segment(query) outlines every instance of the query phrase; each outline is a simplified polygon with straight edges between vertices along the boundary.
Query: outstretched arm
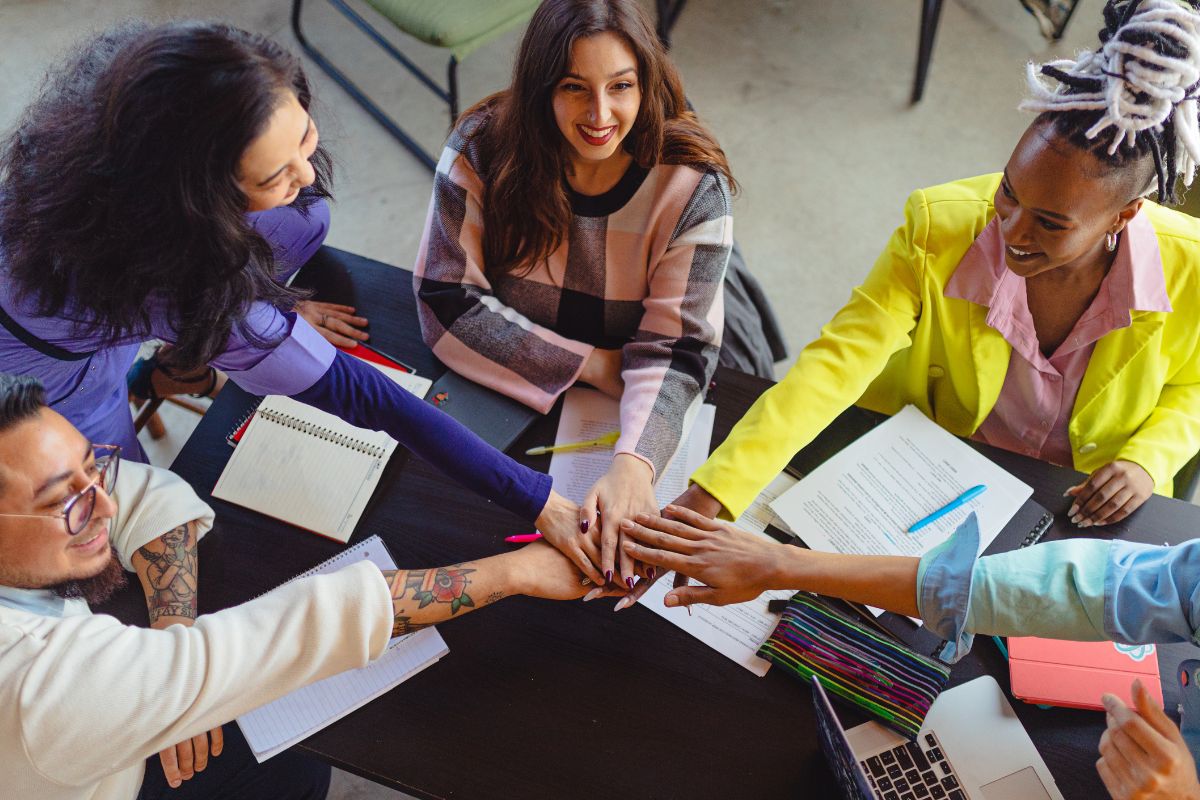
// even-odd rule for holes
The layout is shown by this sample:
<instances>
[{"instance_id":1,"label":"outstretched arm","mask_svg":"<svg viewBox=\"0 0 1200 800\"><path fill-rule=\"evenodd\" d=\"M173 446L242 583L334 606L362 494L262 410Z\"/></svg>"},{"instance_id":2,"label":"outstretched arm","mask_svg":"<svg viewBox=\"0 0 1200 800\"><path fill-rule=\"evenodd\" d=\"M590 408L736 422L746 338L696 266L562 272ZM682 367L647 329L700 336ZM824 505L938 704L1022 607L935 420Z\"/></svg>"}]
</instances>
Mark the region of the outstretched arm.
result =
<instances>
[{"instance_id":1,"label":"outstretched arm","mask_svg":"<svg viewBox=\"0 0 1200 800\"><path fill-rule=\"evenodd\" d=\"M857 556L813 551L779 543L767 537L748 533L724 521L712 519L681 506L668 505L664 511L670 518L641 514L636 521L622 521L622 531L627 534L624 550L635 559L699 580L705 585L674 588L664 599L668 606L686 606L695 603L722 605L747 601L770 589L801 589L839 597L913 616L917 615L917 574L919 559L882 556Z\"/></svg>"},{"instance_id":2,"label":"outstretched arm","mask_svg":"<svg viewBox=\"0 0 1200 800\"><path fill-rule=\"evenodd\" d=\"M559 600L577 599L593 588L593 584L569 560L547 543L539 541L518 550L481 560L428 569L384 570L383 574L391 592L394 618L392 636L403 635L465 614L511 595L520 595Z\"/></svg>"},{"instance_id":3,"label":"outstretched arm","mask_svg":"<svg viewBox=\"0 0 1200 800\"><path fill-rule=\"evenodd\" d=\"M978 558L978 524L972 513L949 540L928 551L921 559L821 553L779 544L672 504L665 512L674 519L643 515L622 524L631 539L625 549L633 558L701 580L706 586L677 588L666 596L667 605L685 605L696 602L723 604L751 599L767 589L780 588L815 591L922 618L926 626L949 642L941 658L957 661L969 648L973 634L1022 635L1082 641L1109 640L1127 643L1200 642L1200 539L1167 548L1117 540L1069 539Z\"/></svg>"}]
</instances>

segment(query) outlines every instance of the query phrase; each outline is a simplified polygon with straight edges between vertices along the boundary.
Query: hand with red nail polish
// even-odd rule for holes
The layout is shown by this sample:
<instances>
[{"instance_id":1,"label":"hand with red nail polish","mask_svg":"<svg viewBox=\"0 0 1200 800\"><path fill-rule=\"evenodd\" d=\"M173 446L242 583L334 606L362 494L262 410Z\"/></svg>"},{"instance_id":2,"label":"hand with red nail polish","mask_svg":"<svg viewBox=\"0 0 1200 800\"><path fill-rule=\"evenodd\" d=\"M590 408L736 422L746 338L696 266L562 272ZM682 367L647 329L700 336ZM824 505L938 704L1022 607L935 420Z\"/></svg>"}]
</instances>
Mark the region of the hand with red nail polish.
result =
<instances>
[{"instance_id":1,"label":"hand with red nail polish","mask_svg":"<svg viewBox=\"0 0 1200 800\"><path fill-rule=\"evenodd\" d=\"M536 522L538 529L546 540L561 552L586 576L594 583L601 584L601 576L598 566L600 562L599 548L593 537L585 536L589 521L583 517L578 506L552 490L549 497Z\"/></svg>"},{"instance_id":2,"label":"hand with red nail polish","mask_svg":"<svg viewBox=\"0 0 1200 800\"><path fill-rule=\"evenodd\" d=\"M598 534L600 556L597 564L611 582L613 576L617 577L617 585L623 590L639 577L637 564L621 547L620 522L642 512L657 513L657 503L652 486L653 472L648 463L630 453L619 453L614 456L608 472L595 483L580 508L579 526L581 531L586 523L589 528L588 536Z\"/></svg>"}]
</instances>

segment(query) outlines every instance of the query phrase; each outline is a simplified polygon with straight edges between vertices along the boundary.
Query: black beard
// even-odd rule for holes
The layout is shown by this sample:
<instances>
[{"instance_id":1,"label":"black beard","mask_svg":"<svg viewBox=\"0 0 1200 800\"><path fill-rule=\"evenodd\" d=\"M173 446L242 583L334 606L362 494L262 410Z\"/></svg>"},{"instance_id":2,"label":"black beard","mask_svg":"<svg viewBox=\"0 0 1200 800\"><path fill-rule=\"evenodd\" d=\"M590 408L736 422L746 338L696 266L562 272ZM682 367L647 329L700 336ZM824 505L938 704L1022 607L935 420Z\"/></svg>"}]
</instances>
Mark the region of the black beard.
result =
<instances>
[{"instance_id":1,"label":"black beard","mask_svg":"<svg viewBox=\"0 0 1200 800\"><path fill-rule=\"evenodd\" d=\"M88 578L73 579L46 588L63 599L81 598L92 606L105 602L112 594L126 585L127 577L114 548L108 561L99 573Z\"/></svg>"}]
</instances>

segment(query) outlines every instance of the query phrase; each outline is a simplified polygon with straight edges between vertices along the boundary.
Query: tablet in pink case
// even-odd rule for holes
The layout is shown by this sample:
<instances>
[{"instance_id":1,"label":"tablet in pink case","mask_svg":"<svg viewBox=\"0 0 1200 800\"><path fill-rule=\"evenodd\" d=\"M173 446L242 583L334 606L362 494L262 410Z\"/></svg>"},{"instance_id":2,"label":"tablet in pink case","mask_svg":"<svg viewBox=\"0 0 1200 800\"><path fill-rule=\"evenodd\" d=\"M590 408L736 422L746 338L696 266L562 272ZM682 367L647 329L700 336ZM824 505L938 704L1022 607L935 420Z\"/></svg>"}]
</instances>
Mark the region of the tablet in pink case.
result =
<instances>
[{"instance_id":1,"label":"tablet in pink case","mask_svg":"<svg viewBox=\"0 0 1200 800\"><path fill-rule=\"evenodd\" d=\"M1138 677L1160 707L1163 703L1162 690L1156 651L1154 645L1127 645L1110 642L1071 642L1029 637L1010 637L1008 641L1011 689L1013 696L1029 703L1102 710L1101 696L1108 691L1119 697L1128 705L1133 705L1131 690L1133 680Z\"/></svg>"}]
</instances>

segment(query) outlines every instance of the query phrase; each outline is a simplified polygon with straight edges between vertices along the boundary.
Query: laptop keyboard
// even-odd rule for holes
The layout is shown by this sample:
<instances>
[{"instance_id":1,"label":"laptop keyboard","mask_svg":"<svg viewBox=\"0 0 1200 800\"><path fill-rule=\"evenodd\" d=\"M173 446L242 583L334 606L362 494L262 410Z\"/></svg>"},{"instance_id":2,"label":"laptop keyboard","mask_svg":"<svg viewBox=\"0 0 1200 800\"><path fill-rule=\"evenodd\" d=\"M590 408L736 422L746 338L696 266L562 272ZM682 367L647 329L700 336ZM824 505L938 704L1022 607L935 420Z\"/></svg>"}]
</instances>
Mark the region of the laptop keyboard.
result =
<instances>
[{"instance_id":1,"label":"laptop keyboard","mask_svg":"<svg viewBox=\"0 0 1200 800\"><path fill-rule=\"evenodd\" d=\"M920 735L917 741L905 743L871 757L861 762L878 797L884 800L969 800L961 787L956 773L943 754L941 747L934 732L927 732Z\"/></svg>"}]
</instances>

